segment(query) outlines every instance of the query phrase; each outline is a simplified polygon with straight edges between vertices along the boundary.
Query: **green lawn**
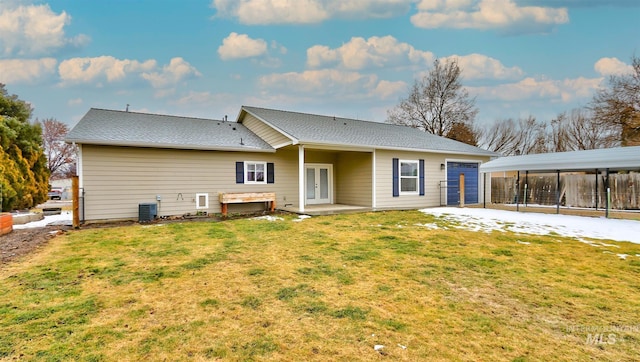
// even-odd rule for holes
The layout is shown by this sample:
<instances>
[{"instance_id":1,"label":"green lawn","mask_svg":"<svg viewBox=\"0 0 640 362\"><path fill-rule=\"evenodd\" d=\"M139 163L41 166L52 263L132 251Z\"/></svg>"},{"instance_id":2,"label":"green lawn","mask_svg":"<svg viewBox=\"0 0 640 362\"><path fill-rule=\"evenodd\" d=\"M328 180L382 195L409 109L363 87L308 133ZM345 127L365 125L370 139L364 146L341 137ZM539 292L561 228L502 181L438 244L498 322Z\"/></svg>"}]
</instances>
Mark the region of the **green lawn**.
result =
<instances>
[{"instance_id":1,"label":"green lawn","mask_svg":"<svg viewBox=\"0 0 640 362\"><path fill-rule=\"evenodd\" d=\"M0 268L0 359L51 360L319 360L405 360L534 361L635 360L640 354L640 256L640 246L628 243L597 247L557 236L531 236L500 232L484 233L447 229L447 222L415 211L399 211L316 217L297 222L288 214L280 221L242 219L222 222L197 222L80 230L56 238L34 255ZM416 225L438 223L439 229ZM633 255L623 260L614 255L623 253ZM374 345L385 346L376 352Z\"/></svg>"}]
</instances>

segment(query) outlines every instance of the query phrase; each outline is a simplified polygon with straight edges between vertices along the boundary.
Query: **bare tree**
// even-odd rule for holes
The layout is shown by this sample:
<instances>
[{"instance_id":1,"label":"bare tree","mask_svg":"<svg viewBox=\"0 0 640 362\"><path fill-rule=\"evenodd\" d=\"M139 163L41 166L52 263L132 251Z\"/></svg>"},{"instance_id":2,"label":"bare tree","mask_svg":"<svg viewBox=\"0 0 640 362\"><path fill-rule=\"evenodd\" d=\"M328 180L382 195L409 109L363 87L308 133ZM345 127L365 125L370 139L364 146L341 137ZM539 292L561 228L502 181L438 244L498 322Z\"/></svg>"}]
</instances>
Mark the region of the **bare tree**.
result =
<instances>
[{"instance_id":1,"label":"bare tree","mask_svg":"<svg viewBox=\"0 0 640 362\"><path fill-rule=\"evenodd\" d=\"M632 72L629 74L611 76L608 80L608 88L604 88L597 91L590 105L590 109L594 112L594 117L604 125L608 127L616 127L619 133L622 146L640 145L640 57L632 56Z\"/></svg>"},{"instance_id":2,"label":"bare tree","mask_svg":"<svg viewBox=\"0 0 640 362\"><path fill-rule=\"evenodd\" d=\"M54 119L46 119L42 122L43 142L43 146L47 160L47 165L51 173L52 177L67 177L71 167L75 167L76 150L75 146L64 142L64 139L69 131L69 129L67 125Z\"/></svg>"},{"instance_id":3,"label":"bare tree","mask_svg":"<svg viewBox=\"0 0 640 362\"><path fill-rule=\"evenodd\" d=\"M461 123L471 125L478 111L475 105L475 98L471 98L468 93L462 86L461 79L462 71L456 59L441 61L436 58L432 69L420 80L416 80L407 98L402 100L396 107L387 112L387 122L413 127L436 135L443 136L450 134L452 128L455 123Z\"/></svg>"},{"instance_id":4,"label":"bare tree","mask_svg":"<svg viewBox=\"0 0 640 362\"><path fill-rule=\"evenodd\" d=\"M532 116L516 120L510 119L496 120L494 124L485 131L482 132L481 139L479 144L486 149L506 156L547 152L546 129L547 127L545 123L537 120Z\"/></svg>"},{"instance_id":5,"label":"bare tree","mask_svg":"<svg viewBox=\"0 0 640 362\"><path fill-rule=\"evenodd\" d=\"M544 153L548 151L546 130L547 128L547 124L541 121L539 121L531 115L526 118L519 119L518 123L519 133L518 132L517 150L521 154L529 154Z\"/></svg>"},{"instance_id":6,"label":"bare tree","mask_svg":"<svg viewBox=\"0 0 640 362\"><path fill-rule=\"evenodd\" d=\"M588 109L574 109L570 113L564 112L559 114L557 118L551 121L551 134L549 138L551 142L551 150L556 152L593 149L606 148L614 147L619 145L617 127L599 121L590 113Z\"/></svg>"},{"instance_id":7,"label":"bare tree","mask_svg":"<svg viewBox=\"0 0 640 362\"><path fill-rule=\"evenodd\" d=\"M516 124L513 119L496 120L490 127L481 133L480 142L481 147L491 151L505 155L510 155L515 154L515 150L517 150L518 130L516 128Z\"/></svg>"}]
</instances>

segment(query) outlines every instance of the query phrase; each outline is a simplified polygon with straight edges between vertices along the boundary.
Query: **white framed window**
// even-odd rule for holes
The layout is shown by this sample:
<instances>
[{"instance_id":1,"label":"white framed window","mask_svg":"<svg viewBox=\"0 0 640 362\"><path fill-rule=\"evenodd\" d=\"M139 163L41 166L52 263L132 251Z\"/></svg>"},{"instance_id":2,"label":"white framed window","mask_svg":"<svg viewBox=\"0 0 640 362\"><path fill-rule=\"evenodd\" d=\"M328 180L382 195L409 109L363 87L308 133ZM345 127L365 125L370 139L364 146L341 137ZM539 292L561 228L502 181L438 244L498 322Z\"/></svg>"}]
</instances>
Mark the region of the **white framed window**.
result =
<instances>
[{"instance_id":1,"label":"white framed window","mask_svg":"<svg viewBox=\"0 0 640 362\"><path fill-rule=\"evenodd\" d=\"M400 194L409 195L417 195L419 192L418 184L419 185L419 160L400 160L399 163L399 172L398 172L400 180Z\"/></svg>"},{"instance_id":2,"label":"white framed window","mask_svg":"<svg viewBox=\"0 0 640 362\"><path fill-rule=\"evenodd\" d=\"M209 197L208 193L196 193L196 209L208 209L209 207Z\"/></svg>"},{"instance_id":3,"label":"white framed window","mask_svg":"<svg viewBox=\"0 0 640 362\"><path fill-rule=\"evenodd\" d=\"M266 175L267 171L267 162L262 162L244 161L244 175L245 173L244 182L246 184L267 184L267 179Z\"/></svg>"}]
</instances>

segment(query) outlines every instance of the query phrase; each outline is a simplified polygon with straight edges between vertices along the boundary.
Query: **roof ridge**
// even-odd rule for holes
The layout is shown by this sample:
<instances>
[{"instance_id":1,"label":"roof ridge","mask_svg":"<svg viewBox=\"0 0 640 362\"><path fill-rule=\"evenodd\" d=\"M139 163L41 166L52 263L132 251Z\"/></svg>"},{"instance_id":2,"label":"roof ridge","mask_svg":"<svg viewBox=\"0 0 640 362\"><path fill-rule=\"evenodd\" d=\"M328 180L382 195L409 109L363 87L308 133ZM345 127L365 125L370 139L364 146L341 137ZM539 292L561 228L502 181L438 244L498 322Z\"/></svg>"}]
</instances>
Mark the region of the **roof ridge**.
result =
<instances>
[{"instance_id":1,"label":"roof ridge","mask_svg":"<svg viewBox=\"0 0 640 362\"><path fill-rule=\"evenodd\" d=\"M405 125L393 124L394 123L372 121L370 120L356 119L344 117L324 115L320 114L308 113L296 111L283 110L277 109L243 105L242 107L265 110L270 111L274 111L293 114L298 114L310 116L316 116L321 117L332 118L332 117L336 120L340 119L341 120L345 120L359 122L371 123L376 124L410 128L419 130L419 129Z\"/></svg>"},{"instance_id":2,"label":"roof ridge","mask_svg":"<svg viewBox=\"0 0 640 362\"><path fill-rule=\"evenodd\" d=\"M91 109L94 110L111 112L122 113L130 113L134 114L145 115L165 117L177 118L197 120L201 120L219 122L238 123L235 121L226 121L222 119L217 119L198 117L183 116L175 115L163 114L146 112L126 111L92 107Z\"/></svg>"}]
</instances>

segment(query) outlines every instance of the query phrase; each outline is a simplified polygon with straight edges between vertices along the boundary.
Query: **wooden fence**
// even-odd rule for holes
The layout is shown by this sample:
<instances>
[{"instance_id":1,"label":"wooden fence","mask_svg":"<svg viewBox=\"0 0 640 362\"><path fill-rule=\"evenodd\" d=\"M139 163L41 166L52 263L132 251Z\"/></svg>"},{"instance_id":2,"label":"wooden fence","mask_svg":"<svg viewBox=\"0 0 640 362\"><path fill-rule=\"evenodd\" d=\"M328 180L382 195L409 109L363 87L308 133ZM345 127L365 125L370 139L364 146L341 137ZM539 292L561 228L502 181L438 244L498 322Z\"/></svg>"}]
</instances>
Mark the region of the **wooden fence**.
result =
<instances>
[{"instance_id":1,"label":"wooden fence","mask_svg":"<svg viewBox=\"0 0 640 362\"><path fill-rule=\"evenodd\" d=\"M596 193L596 174L560 174L560 202L561 206L591 208L604 208L606 204L605 175L599 174L597 183L598 189ZM610 174L611 204L611 209L626 210L640 209L640 173L631 173L627 174ZM526 204L557 205L557 175L529 175L526 187ZM516 203L516 187L517 179L512 177L502 178L491 178L491 202L496 203ZM525 177L521 175L519 189L518 202L525 204Z\"/></svg>"}]
</instances>

